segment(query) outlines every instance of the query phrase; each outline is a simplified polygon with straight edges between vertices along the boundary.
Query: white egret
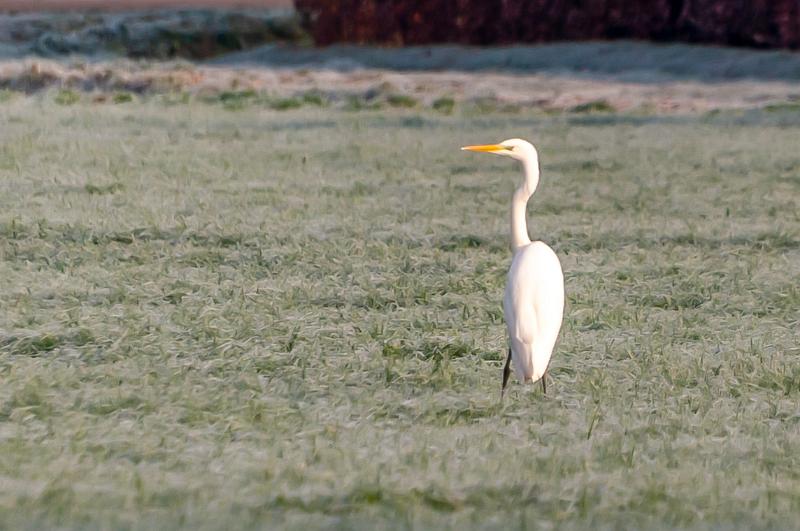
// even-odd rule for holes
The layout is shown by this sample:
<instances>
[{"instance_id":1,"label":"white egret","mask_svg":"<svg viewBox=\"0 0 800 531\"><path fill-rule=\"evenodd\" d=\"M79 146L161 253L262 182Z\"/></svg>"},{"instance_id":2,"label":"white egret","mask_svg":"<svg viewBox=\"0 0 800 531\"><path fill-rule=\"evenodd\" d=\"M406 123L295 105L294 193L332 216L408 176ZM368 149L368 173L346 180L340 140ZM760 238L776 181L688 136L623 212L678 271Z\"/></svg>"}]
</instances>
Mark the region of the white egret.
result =
<instances>
[{"instance_id":1,"label":"white egret","mask_svg":"<svg viewBox=\"0 0 800 531\"><path fill-rule=\"evenodd\" d=\"M552 353L562 322L564 302L564 288L563 275L559 259L551 248L541 241L531 241L528 234L526 218L527 202L536 190L540 176L538 153L533 145L522 139L509 139L498 144L467 146L461 150L491 153L511 157L522 162L524 178L513 194L511 206L511 246L513 257L508 276L504 299L504 311L510 343L502 381L501 396L504 391L509 377L511 359L516 375L522 383L541 381L544 394L546 391L546 373Z\"/></svg>"}]
</instances>

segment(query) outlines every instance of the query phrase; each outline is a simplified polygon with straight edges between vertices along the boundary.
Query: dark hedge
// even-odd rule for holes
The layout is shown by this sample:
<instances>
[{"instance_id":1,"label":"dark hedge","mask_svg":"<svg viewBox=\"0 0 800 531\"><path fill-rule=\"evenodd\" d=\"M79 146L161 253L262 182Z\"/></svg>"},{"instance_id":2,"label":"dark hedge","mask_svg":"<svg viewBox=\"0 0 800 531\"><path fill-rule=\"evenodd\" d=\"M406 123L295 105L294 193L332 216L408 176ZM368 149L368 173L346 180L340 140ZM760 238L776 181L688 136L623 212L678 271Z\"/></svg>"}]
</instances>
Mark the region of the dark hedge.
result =
<instances>
[{"instance_id":1,"label":"dark hedge","mask_svg":"<svg viewBox=\"0 0 800 531\"><path fill-rule=\"evenodd\" d=\"M800 48L800 0L449 0L295 0L296 6L319 46L341 42L407 45L449 42L480 45L565 40L609 39L623 38L668 41L672 40L744 46Z\"/></svg>"}]
</instances>

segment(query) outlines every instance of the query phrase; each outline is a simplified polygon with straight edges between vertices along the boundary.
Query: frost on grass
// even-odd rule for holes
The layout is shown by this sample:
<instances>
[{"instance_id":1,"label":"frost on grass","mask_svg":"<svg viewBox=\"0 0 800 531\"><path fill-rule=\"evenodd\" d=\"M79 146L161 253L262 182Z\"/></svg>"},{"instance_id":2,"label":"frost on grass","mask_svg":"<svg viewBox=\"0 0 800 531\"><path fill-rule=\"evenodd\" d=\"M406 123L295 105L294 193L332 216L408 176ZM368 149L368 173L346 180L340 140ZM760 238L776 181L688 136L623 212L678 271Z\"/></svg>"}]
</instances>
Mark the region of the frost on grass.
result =
<instances>
[{"instance_id":1,"label":"frost on grass","mask_svg":"<svg viewBox=\"0 0 800 531\"><path fill-rule=\"evenodd\" d=\"M390 48L336 46L321 48L270 45L239 53L226 54L207 62L128 60L116 55L62 58L16 55L0 62L0 102L17 92L68 91L89 93L92 98L124 103L131 99L156 95L176 103L194 98L206 101L216 99L230 110L243 110L257 105L287 110L303 106L331 106L352 109L430 107L446 115L462 108L477 113L518 113L521 109L555 111L568 110L589 115L635 110L654 115L766 107L779 113L797 109L800 59L790 52L730 49L674 44L670 45L627 42L604 43L566 43L481 49L453 46ZM98 45L89 42L86 47L94 50ZM194 43L202 48L205 38ZM0 42L3 30L0 15Z\"/></svg>"},{"instance_id":2,"label":"frost on grass","mask_svg":"<svg viewBox=\"0 0 800 531\"><path fill-rule=\"evenodd\" d=\"M384 113L311 107L283 112L264 104L236 114L218 104L150 100L103 106L84 98L64 106L45 98L14 97L0 104L0 293L0 528L359 528L507 528L534 525L568 528L784 528L793 526L798 511L800 436L797 308L800 253L798 114L780 110L681 117L599 114L469 113L398 107ZM518 135L532 138L540 148L544 179L530 207L530 233L552 245L563 261L568 299L564 329L554 355L548 396L514 383L502 405L498 397L505 342L500 303L507 264L507 207L518 169L504 160L466 159L457 146Z\"/></svg>"}]
</instances>

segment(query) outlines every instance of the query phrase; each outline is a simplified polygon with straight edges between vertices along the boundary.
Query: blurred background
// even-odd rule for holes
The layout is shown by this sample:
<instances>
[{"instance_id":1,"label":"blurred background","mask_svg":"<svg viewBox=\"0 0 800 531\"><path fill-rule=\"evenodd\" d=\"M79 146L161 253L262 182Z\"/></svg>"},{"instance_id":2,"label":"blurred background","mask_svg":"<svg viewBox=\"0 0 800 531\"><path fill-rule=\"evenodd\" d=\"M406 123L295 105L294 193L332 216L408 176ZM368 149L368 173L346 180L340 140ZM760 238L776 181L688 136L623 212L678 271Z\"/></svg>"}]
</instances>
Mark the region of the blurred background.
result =
<instances>
[{"instance_id":1,"label":"blurred background","mask_svg":"<svg viewBox=\"0 0 800 531\"><path fill-rule=\"evenodd\" d=\"M0 7L18 16L8 21L3 39L9 44L24 44L25 40L41 38L46 32L55 40L59 34L77 39L81 34L100 40L94 44L118 45L127 41L166 38L169 32L175 41L199 40L207 44L205 49L176 47L173 51L153 46L150 53L198 56L219 53L235 46L247 48L273 40L293 41L299 37L296 31L283 33L258 15L263 10L296 11L295 16L317 44L326 45L343 42L413 45L437 43L456 43L484 45L562 40L632 39L662 41L679 41L765 48L774 47L797 48L800 44L800 4L794 0L779 0L746 2L734 0L596 0L592 1L542 0L434 0L430 1L376 0L244 0L223 1L203 0L5 0ZM100 12L143 11L152 11L147 18L162 32L125 33L138 19L96 16ZM180 22L159 21L159 10L231 10L227 15L206 20L206 27L198 22L199 14L182 13ZM21 13L52 10L53 21L42 15L33 22ZM82 23L73 12L96 12ZM131 55L145 55L147 50L139 48L124 51ZM78 51L65 46L57 51ZM164 13L166 19L176 18Z\"/></svg>"},{"instance_id":2,"label":"blurred background","mask_svg":"<svg viewBox=\"0 0 800 531\"><path fill-rule=\"evenodd\" d=\"M800 91L783 83L800 79L800 58L790 51L800 46L800 2L789 0L745 2L734 0L601 0L580 2L548 0L434 0L422 2L398 0L240 0L228 2L205 0L7 0L0 2L0 88L30 93L52 88L88 92L126 91L135 94L170 92L211 95L230 90L270 92L280 99L303 98L308 91L334 105L409 103L404 96L429 105L442 99L494 105L525 105L549 109L611 109L702 110L793 102L800 98ZM472 78L457 75L477 71L516 74L507 80ZM690 83L767 82L714 87L685 85ZM353 72L367 69L373 74L369 79ZM434 78L418 75L422 72L438 72Z\"/></svg>"}]
</instances>

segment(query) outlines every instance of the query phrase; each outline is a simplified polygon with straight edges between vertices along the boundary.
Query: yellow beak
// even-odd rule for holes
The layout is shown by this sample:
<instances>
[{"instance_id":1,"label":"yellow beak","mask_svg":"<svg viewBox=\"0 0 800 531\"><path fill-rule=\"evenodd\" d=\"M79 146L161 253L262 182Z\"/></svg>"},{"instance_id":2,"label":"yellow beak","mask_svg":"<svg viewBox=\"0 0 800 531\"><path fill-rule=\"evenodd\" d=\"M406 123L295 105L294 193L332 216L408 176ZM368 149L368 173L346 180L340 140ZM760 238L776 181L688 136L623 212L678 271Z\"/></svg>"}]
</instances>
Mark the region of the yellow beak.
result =
<instances>
[{"instance_id":1,"label":"yellow beak","mask_svg":"<svg viewBox=\"0 0 800 531\"><path fill-rule=\"evenodd\" d=\"M503 146L498 144L492 144L488 145L479 145L465 146L460 149L462 150L466 150L478 152L492 152L503 151L507 149Z\"/></svg>"}]
</instances>

